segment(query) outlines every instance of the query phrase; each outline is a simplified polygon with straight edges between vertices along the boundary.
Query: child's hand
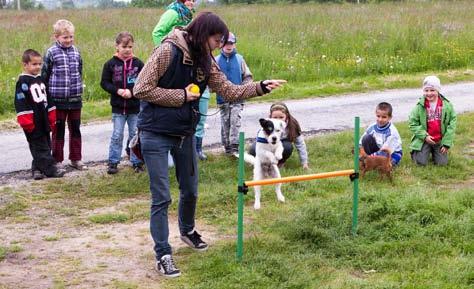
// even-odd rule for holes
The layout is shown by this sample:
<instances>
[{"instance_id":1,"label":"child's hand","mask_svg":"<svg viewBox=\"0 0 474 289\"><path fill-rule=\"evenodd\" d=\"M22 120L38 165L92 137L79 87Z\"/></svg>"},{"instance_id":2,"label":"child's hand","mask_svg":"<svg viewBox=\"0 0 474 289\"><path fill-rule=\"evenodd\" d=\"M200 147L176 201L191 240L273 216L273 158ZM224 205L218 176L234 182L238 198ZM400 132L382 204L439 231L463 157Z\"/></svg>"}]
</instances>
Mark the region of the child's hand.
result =
<instances>
[{"instance_id":1,"label":"child's hand","mask_svg":"<svg viewBox=\"0 0 474 289\"><path fill-rule=\"evenodd\" d=\"M133 98L132 97L132 93L129 89L125 89L125 92L123 97L127 99Z\"/></svg>"},{"instance_id":2,"label":"child's hand","mask_svg":"<svg viewBox=\"0 0 474 289\"><path fill-rule=\"evenodd\" d=\"M119 96L124 97L124 91L126 90L122 89L118 89L117 92L117 93Z\"/></svg>"},{"instance_id":3,"label":"child's hand","mask_svg":"<svg viewBox=\"0 0 474 289\"><path fill-rule=\"evenodd\" d=\"M447 153L449 149L448 147L444 146L443 145L440 149L440 153L444 154L448 154Z\"/></svg>"},{"instance_id":4,"label":"child's hand","mask_svg":"<svg viewBox=\"0 0 474 289\"><path fill-rule=\"evenodd\" d=\"M427 135L425 139L425 140L428 144L435 145L436 143L430 135Z\"/></svg>"},{"instance_id":5,"label":"child's hand","mask_svg":"<svg viewBox=\"0 0 474 289\"><path fill-rule=\"evenodd\" d=\"M304 170L309 170L309 164L308 163L304 163L302 166Z\"/></svg>"}]
</instances>

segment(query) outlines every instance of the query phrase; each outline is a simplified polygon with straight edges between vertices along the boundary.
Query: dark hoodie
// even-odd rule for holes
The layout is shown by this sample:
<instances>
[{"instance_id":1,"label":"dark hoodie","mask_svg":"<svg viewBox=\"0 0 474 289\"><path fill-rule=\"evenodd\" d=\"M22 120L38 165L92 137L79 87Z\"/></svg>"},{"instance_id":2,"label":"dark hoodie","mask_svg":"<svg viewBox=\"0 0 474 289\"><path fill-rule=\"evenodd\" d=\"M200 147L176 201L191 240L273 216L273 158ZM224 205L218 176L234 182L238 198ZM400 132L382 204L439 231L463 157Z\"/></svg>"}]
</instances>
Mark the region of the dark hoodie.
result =
<instances>
[{"instance_id":1,"label":"dark hoodie","mask_svg":"<svg viewBox=\"0 0 474 289\"><path fill-rule=\"evenodd\" d=\"M133 93L133 88L137 77L144 65L140 59L134 57L124 60L114 55L111 59L104 64L102 73L101 86L103 89L111 94L110 104L111 104L113 113L124 114L138 114L140 107L140 103L138 99L134 97L126 99L117 94L118 89L129 89Z\"/></svg>"}]
</instances>

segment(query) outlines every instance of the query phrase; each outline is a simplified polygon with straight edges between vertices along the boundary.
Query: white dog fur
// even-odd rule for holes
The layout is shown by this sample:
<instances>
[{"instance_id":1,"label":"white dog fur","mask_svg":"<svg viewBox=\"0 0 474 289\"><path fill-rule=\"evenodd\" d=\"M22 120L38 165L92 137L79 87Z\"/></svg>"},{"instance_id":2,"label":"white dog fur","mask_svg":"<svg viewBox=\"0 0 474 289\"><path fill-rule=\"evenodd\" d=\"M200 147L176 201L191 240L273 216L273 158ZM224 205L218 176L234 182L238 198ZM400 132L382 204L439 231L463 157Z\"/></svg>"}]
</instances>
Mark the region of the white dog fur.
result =
<instances>
[{"instance_id":1,"label":"white dog fur","mask_svg":"<svg viewBox=\"0 0 474 289\"><path fill-rule=\"evenodd\" d=\"M253 173L253 180L260 180L268 178L279 178L281 177L277 162L282 159L283 150L283 146L281 141L281 137L286 127L286 122L278 119L263 118L259 120L262 129L258 131L256 146L256 156L254 157L246 152L243 159L254 166ZM260 201L261 195L261 191L260 186L254 186L255 198L254 209L260 209L261 205ZM281 184L279 183L275 187L277 198L280 202L285 202L285 199L281 191Z\"/></svg>"}]
</instances>

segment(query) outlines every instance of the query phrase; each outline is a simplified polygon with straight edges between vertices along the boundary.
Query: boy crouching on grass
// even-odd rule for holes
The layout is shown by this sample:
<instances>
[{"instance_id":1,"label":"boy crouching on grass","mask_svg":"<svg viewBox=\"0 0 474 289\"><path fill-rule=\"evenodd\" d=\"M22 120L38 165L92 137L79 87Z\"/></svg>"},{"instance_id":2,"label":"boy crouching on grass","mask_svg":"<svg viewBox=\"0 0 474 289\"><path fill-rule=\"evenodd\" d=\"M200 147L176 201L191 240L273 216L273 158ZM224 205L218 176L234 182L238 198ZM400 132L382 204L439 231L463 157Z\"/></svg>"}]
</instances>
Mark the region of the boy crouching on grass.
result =
<instances>
[{"instance_id":1,"label":"boy crouching on grass","mask_svg":"<svg viewBox=\"0 0 474 289\"><path fill-rule=\"evenodd\" d=\"M398 165L402 158L402 143L401 138L397 129L391 121L392 117L392 105L386 102L381 102L376 107L375 116L376 114L376 122L367 128L367 129L360 139L359 146L362 147L367 155L378 155L387 156L384 150L387 150L391 152L391 158L392 166Z\"/></svg>"},{"instance_id":2,"label":"boy crouching on grass","mask_svg":"<svg viewBox=\"0 0 474 289\"><path fill-rule=\"evenodd\" d=\"M49 97L46 92L46 87L40 75L42 63L42 57L36 50L29 49L24 52L22 57L23 71L16 84L15 99L14 103L17 114L17 121L23 129L27 140L29 144L30 151L33 158L32 165L32 175L35 180L43 179L45 176L50 177L63 177L65 170L58 170L51 152L51 145L50 132L54 128L56 120L56 108Z\"/></svg>"}]
</instances>

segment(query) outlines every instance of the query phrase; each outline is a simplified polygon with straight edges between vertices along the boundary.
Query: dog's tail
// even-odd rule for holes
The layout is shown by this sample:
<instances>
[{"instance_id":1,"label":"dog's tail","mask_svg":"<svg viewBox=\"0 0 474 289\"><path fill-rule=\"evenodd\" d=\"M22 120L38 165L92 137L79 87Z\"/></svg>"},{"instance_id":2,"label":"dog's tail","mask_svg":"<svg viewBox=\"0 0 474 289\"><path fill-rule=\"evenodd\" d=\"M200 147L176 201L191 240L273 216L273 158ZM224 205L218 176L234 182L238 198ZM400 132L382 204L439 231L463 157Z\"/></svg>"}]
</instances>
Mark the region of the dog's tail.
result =
<instances>
[{"instance_id":1,"label":"dog's tail","mask_svg":"<svg viewBox=\"0 0 474 289\"><path fill-rule=\"evenodd\" d=\"M244 161L252 165L256 164L255 163L255 157L246 152L244 154Z\"/></svg>"},{"instance_id":2,"label":"dog's tail","mask_svg":"<svg viewBox=\"0 0 474 289\"><path fill-rule=\"evenodd\" d=\"M381 151L385 152L387 155L388 161L391 162L391 150L387 148L382 148Z\"/></svg>"}]
</instances>

